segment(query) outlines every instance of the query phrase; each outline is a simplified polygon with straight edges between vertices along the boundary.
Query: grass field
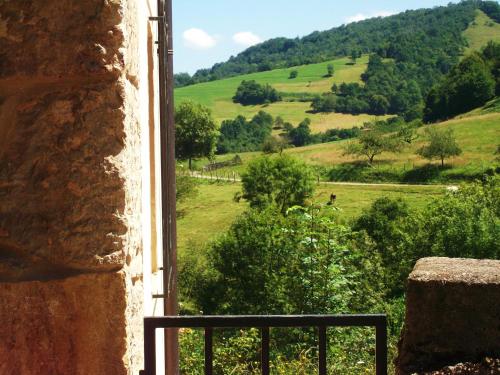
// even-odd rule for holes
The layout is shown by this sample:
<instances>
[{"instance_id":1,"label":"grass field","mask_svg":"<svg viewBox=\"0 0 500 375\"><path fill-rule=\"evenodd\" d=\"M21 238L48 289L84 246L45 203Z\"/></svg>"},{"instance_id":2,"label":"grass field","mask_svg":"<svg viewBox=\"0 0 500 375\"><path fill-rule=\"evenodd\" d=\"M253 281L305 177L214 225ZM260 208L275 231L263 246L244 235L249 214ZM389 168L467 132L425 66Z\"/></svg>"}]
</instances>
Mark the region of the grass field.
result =
<instances>
[{"instance_id":1,"label":"grass field","mask_svg":"<svg viewBox=\"0 0 500 375\"><path fill-rule=\"evenodd\" d=\"M474 21L464 33L464 36L468 42L469 46L465 51L465 55L475 50L479 50L487 44L491 40L495 41L500 42L500 24L495 22L490 18L483 12L477 9L477 15Z\"/></svg>"},{"instance_id":2,"label":"grass field","mask_svg":"<svg viewBox=\"0 0 500 375\"><path fill-rule=\"evenodd\" d=\"M234 194L241 190L241 185L237 183L212 183L201 180L197 196L180 205L180 210L184 212L178 220L178 245L180 254L191 246L198 247L203 246L228 229L235 218L249 206L244 202L237 203L233 201ZM411 206L421 207L434 197L438 197L445 193L445 188L438 186L421 187L417 186L372 186L328 185L322 184L317 187L315 202L320 203L326 203L331 193L338 195L336 204L340 210L340 218L346 220L357 216L365 208L369 206L375 199L384 196L405 198Z\"/></svg>"},{"instance_id":3,"label":"grass field","mask_svg":"<svg viewBox=\"0 0 500 375\"><path fill-rule=\"evenodd\" d=\"M260 83L268 83L280 91L292 93L321 93L329 91L333 83L352 82L360 82L362 73L366 70L369 56L365 55L357 61L356 65L351 65L349 57L317 64L306 65L297 67L250 74L221 80L184 87L175 90L175 97L176 103L191 100L203 104L211 109L216 120L220 122L226 119L232 119L239 115L249 118L262 109L275 117L280 116L295 125L307 117L311 119L312 123L311 127L313 132L321 132L333 128L349 128L362 125L366 122L378 118L377 116L365 115L354 116L347 114L316 114L308 113L310 109L310 102L280 102L267 105L243 106L232 102L232 98L242 80L255 80ZM333 64L335 71L334 76L330 78L325 77L328 64ZM289 75L292 70L298 70L298 77L294 79L289 79Z\"/></svg>"},{"instance_id":4,"label":"grass field","mask_svg":"<svg viewBox=\"0 0 500 375\"><path fill-rule=\"evenodd\" d=\"M476 110L475 114L471 113L452 120L435 125L444 128L453 128L459 145L463 151L462 155L447 161L454 167L444 173L472 173L477 170L483 170L492 165L496 157L494 153L500 143L500 112L484 113L480 110ZM344 163L351 163L357 160L351 156L343 155L345 145L349 141L340 141L329 143L317 144L299 148L291 148L284 152L306 161L309 164L329 168ZM418 129L419 139L401 153L385 153L377 157L374 168L383 169L389 168L395 171L408 170L426 165L428 161L416 155L416 151L426 142L424 135L424 128ZM244 170L247 163L254 158L260 156L262 152L239 153L244 164L228 169L240 173ZM217 160L226 160L235 156L231 154L217 157ZM485 108L489 106L496 108L496 101L492 101ZM209 161L199 161L199 165L205 164Z\"/></svg>"}]
</instances>

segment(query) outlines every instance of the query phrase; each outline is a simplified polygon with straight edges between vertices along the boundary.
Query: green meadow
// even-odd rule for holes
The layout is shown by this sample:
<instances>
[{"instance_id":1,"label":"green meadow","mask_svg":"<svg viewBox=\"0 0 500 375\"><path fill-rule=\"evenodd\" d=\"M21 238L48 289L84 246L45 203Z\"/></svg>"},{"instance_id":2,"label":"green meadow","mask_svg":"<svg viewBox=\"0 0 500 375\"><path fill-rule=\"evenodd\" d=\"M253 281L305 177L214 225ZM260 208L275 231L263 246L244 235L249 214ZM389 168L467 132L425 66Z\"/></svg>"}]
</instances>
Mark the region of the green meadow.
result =
<instances>
[{"instance_id":1,"label":"green meadow","mask_svg":"<svg viewBox=\"0 0 500 375\"><path fill-rule=\"evenodd\" d=\"M483 12L479 10L476 10L477 14L476 18L473 22L464 33L464 37L465 37L469 45L465 52L465 54L471 53L473 51L478 51L483 47L491 40L498 42L500 41L500 24L495 22Z\"/></svg>"},{"instance_id":2,"label":"green meadow","mask_svg":"<svg viewBox=\"0 0 500 375\"><path fill-rule=\"evenodd\" d=\"M245 106L232 102L232 98L242 80L255 80L262 84L270 84L281 92L293 93L319 94L329 91L334 83L339 84L346 82L361 82L361 75L366 69L368 61L368 56L364 55L354 65L349 58L344 58L326 62L244 75L216 81L198 84L181 88L175 90L175 99L177 103L189 100L205 105L211 109L215 119L219 122L228 119L232 119L239 115L249 118L261 110L268 112L274 117L281 116L284 120L296 125L307 117L312 120L311 128L313 132L321 132L333 128L351 128L382 117L363 114L356 115L334 113L326 114L310 114L310 102L284 101L266 105ZM328 64L333 64L335 71L333 77L325 77ZM294 79L289 79L291 70L297 70L298 76Z\"/></svg>"},{"instance_id":3,"label":"green meadow","mask_svg":"<svg viewBox=\"0 0 500 375\"><path fill-rule=\"evenodd\" d=\"M218 182L220 183L201 180L198 189L198 195L179 205L181 214L178 220L178 247L181 254L188 249L202 247L228 229L236 217L248 208L248 204L243 201L236 203L233 199L234 195L241 190L241 183ZM373 201L382 196L405 199L412 206L421 207L435 197L441 196L446 190L444 186L392 186L319 184L316 189L316 194L313 200L317 203L327 203L331 193L337 195L336 205L339 210L339 220L348 220L357 216L365 208L369 207Z\"/></svg>"},{"instance_id":4,"label":"green meadow","mask_svg":"<svg viewBox=\"0 0 500 375\"><path fill-rule=\"evenodd\" d=\"M495 162L496 157L495 152L500 141L500 113L496 112L489 113L487 108L491 106L495 107L495 100L485 106L483 110L476 110L466 115L433 126L453 129L459 145L463 151L462 155L446 161L447 166L452 168L442 171L442 176L438 176L436 181L422 181L425 182L446 182L449 176L449 180L469 179L467 176L474 176L492 166ZM374 166L370 168L369 173L375 173L380 172L382 182L398 181L397 177L402 173L428 165L429 161L418 156L416 152L426 141L424 133L424 127L417 130L418 138L414 143L406 148L400 153L383 153L375 159ZM316 144L298 148L285 149L285 153L292 155L301 159L312 165L328 169L338 165L349 164L357 165L359 160L344 154L345 146L350 140ZM220 173L234 172L241 173L245 170L247 162L263 154L260 152L239 153L244 164L224 169ZM215 157L218 162L233 158L235 154L228 154ZM208 160L199 160L196 165L200 167L208 163ZM356 175L347 179L356 181ZM436 165L440 164L436 161L431 163ZM362 178L357 181L368 181ZM374 182L371 178L368 182Z\"/></svg>"}]
</instances>

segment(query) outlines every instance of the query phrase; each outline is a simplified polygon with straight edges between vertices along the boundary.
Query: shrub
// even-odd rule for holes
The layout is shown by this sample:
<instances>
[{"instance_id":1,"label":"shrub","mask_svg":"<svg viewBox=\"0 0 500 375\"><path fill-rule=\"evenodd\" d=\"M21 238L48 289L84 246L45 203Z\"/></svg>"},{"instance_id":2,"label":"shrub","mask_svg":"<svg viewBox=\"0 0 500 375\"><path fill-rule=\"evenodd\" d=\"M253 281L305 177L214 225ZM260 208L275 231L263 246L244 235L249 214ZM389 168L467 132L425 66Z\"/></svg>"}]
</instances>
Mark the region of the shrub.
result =
<instances>
[{"instance_id":1,"label":"shrub","mask_svg":"<svg viewBox=\"0 0 500 375\"><path fill-rule=\"evenodd\" d=\"M233 98L233 102L238 103L245 105L254 105L267 103L271 103L281 101L281 97L277 90L273 88L268 84L262 85L258 83L254 80L247 81L243 80L237 89L235 96Z\"/></svg>"}]
</instances>

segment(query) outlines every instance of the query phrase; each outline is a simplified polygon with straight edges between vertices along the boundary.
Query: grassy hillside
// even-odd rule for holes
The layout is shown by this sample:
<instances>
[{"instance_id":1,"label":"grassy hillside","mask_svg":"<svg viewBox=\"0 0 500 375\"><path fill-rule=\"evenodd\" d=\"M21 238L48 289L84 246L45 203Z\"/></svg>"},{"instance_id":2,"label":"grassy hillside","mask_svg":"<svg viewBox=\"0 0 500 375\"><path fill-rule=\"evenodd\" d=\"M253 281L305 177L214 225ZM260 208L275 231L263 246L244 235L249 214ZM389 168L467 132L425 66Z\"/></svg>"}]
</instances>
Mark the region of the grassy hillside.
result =
<instances>
[{"instance_id":1,"label":"grassy hillside","mask_svg":"<svg viewBox=\"0 0 500 375\"><path fill-rule=\"evenodd\" d=\"M217 121L234 118L239 115L251 117L262 109L274 116L279 116L296 125L308 116L312 121L312 132L320 132L332 128L349 128L360 125L378 117L369 115L361 115L357 116L346 114L309 114L310 102L280 102L268 105L244 106L231 101L241 80L255 80L260 83L268 83L282 92L297 93L320 93L328 91L334 83L351 82L360 82L362 73L367 69L368 56L364 55L355 65L350 65L350 59L346 58L315 64L244 75L216 81L198 84L181 88L175 90L175 97L176 103L191 100L203 104L211 109ZM333 77L329 78L325 77L328 63L334 65L335 73ZM288 79L292 70L298 70L298 77L294 79Z\"/></svg>"},{"instance_id":2,"label":"grassy hillside","mask_svg":"<svg viewBox=\"0 0 500 375\"><path fill-rule=\"evenodd\" d=\"M497 101L492 101L483 108L449 121L434 125L444 128L453 128L458 142L463 151L462 155L446 162L454 168L445 170L438 176L434 176L435 181L457 180L470 178L490 167L494 163L495 157L494 153L500 141L500 113L496 112L488 113L488 108L497 108ZM309 164L322 167L326 170L335 166L344 165L346 169L342 179L353 181L383 181L399 181L402 174L423 168L429 163L414 153L425 143L424 128L419 128L419 139L401 153L385 153L379 156L373 168L364 166L352 157L343 155L345 145L347 141L311 145L305 147L289 149L284 152L305 160ZM259 152L240 154L244 164L233 169L240 173L243 171L247 162L262 154ZM234 155L224 155L217 158L223 160L234 157ZM432 182L428 176L421 182ZM363 174L379 177L367 177ZM200 161L201 165L207 161ZM407 182L416 182L411 179Z\"/></svg>"},{"instance_id":3,"label":"grassy hillside","mask_svg":"<svg viewBox=\"0 0 500 375\"><path fill-rule=\"evenodd\" d=\"M476 10L476 17L463 34L469 44L464 54L479 50L487 44L491 40L498 42L500 42L500 24L494 21L483 12L480 10Z\"/></svg>"},{"instance_id":4,"label":"grassy hillside","mask_svg":"<svg viewBox=\"0 0 500 375\"><path fill-rule=\"evenodd\" d=\"M180 209L185 211L185 215L178 219L178 246L181 254L188 248L202 246L228 229L236 217L249 206L242 201L236 204L232 199L235 193L241 190L241 186L238 182L234 184L224 183L211 183L202 181L199 187L199 192L197 196L180 205ZM425 205L431 198L439 196L445 192L445 188L438 186L421 187L417 186L360 186L338 185L319 185L316 192L315 201L319 203L326 203L331 193L337 194L337 205L340 209L339 214L341 220L347 220L356 216L366 207L370 206L375 199L384 196L405 198L410 205L418 207Z\"/></svg>"}]
</instances>

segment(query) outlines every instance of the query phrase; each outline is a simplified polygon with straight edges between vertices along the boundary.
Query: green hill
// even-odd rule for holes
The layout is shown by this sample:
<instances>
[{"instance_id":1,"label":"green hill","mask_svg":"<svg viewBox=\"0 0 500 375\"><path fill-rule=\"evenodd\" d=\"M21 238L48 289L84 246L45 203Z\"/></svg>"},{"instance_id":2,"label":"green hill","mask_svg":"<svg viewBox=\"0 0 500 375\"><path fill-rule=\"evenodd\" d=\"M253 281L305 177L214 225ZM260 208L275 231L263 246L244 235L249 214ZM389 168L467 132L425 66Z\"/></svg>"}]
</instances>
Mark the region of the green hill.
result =
<instances>
[{"instance_id":1,"label":"green hill","mask_svg":"<svg viewBox=\"0 0 500 375\"><path fill-rule=\"evenodd\" d=\"M340 58L312 64L283 68L241 75L183 87L175 90L176 103L190 100L200 103L210 108L218 122L241 115L250 118L262 109L275 117L279 116L295 125L307 117L312 121L311 127L313 132L323 132L332 128L351 128L379 118L368 114L357 115L336 113L311 113L310 96L329 92L333 84L356 83L370 87L370 95L377 94L388 99L392 108L397 103L401 88L418 84L415 100L423 101L431 88L459 59L460 55L479 49L490 40L500 40L500 24L480 10L481 6L494 17L498 3L466 1L446 7L409 11L395 16L369 20L352 24L320 33L315 33L301 39L303 56L308 56L317 52L319 48L324 48L325 55L344 47L345 54L351 49L353 41L357 41L361 49L390 57L382 67L368 72L372 80L363 82L361 78L368 65L368 55L364 55L352 66L348 57ZM261 84L270 84L283 94L284 101L266 105L244 106L233 102L232 98L242 80L255 80ZM263 61L268 58L275 62L273 66L288 65L296 61L292 46L284 52L276 46L277 41L269 41L246 51L226 63L216 65L212 70L234 65L236 61ZM325 78L328 64L334 64L335 72L333 78ZM390 108L386 113L402 114L409 109ZM291 70L297 70L298 76L294 79L289 79ZM210 79L233 75L227 72ZM418 99L418 89L423 99ZM392 87L391 93L386 87ZM372 109L369 113L378 113ZM282 61L283 57L291 60ZM357 113L350 110L343 111Z\"/></svg>"},{"instance_id":2,"label":"green hill","mask_svg":"<svg viewBox=\"0 0 500 375\"><path fill-rule=\"evenodd\" d=\"M361 82L361 75L366 69L369 57L365 55L357 61L355 65L350 65L350 59L345 58L314 64L250 74L209 82L179 88L175 90L175 99L177 103L190 100L203 104L211 109L217 122L227 119L232 119L239 115L243 115L249 118L255 115L258 111L263 110L274 116L279 116L295 125L307 117L311 118L313 132L320 132L332 128L349 128L362 125L366 122L377 118L376 116L364 115L353 116L355 115L333 113L329 114L310 114L310 102L292 102L286 101L275 103L269 105L243 106L237 103L233 103L232 98L242 80L255 80L261 84L268 83L282 92L289 93L298 93L319 94L330 90L333 83L352 82ZM333 64L335 71L334 76L330 78L325 78L328 64ZM291 70L297 70L298 76L294 79L289 79Z\"/></svg>"},{"instance_id":3,"label":"green hill","mask_svg":"<svg viewBox=\"0 0 500 375\"><path fill-rule=\"evenodd\" d=\"M479 177L485 170L497 164L495 152L500 141L500 112L488 112L487 108L493 106L496 101L492 101L482 109L478 109L466 115L434 125L443 128L452 128L457 138L457 142L464 152L461 156L447 161L453 168L442 170L437 175L408 177L406 181L404 174L413 170L417 173L421 169L425 169L429 162L414 154L425 142L423 127L418 130L419 139L401 153L385 153L380 155L373 168L369 167L350 156L343 155L345 146L347 141L341 141L311 145L304 147L288 149L285 152L304 160L309 164L319 167L324 173L337 166L340 171L335 176L334 180L365 182L440 182L467 180ZM229 169L241 173L245 169L248 162L263 153L257 152L239 153L243 161L243 165ZM234 155L229 154L217 157L217 161L231 159ZM329 178L326 174L323 178Z\"/></svg>"},{"instance_id":4,"label":"green hill","mask_svg":"<svg viewBox=\"0 0 500 375\"><path fill-rule=\"evenodd\" d=\"M477 10L481 10L500 23L500 7L496 1L488 1L466 0L456 4L451 3L447 6L407 11L390 17L370 19L345 25L324 31L316 31L302 38L289 39L285 38L275 38L248 49L224 62L216 64L211 69L201 69L190 79L184 79L183 84L202 82L255 72L322 62L345 56L350 56L352 51L359 51L363 53L378 53L401 62L419 61L428 63L429 67L449 62L454 63L462 50L468 46L461 35L474 20Z\"/></svg>"},{"instance_id":5,"label":"green hill","mask_svg":"<svg viewBox=\"0 0 500 375\"><path fill-rule=\"evenodd\" d=\"M488 17L485 13L480 10L477 10L475 19L464 32L463 34L468 44L465 54L467 54L473 51L478 51L487 44L489 40L500 42L500 23L495 22L492 18Z\"/></svg>"}]
</instances>

